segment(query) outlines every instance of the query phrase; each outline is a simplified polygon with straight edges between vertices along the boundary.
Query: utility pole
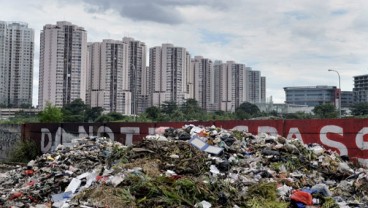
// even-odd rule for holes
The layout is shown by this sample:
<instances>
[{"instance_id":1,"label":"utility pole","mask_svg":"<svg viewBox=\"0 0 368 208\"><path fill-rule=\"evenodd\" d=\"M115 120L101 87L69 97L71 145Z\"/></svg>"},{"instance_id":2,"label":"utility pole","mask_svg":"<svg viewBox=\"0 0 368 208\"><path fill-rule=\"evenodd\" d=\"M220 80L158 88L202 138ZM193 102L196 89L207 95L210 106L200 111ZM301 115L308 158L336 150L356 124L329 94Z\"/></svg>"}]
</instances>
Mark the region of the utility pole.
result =
<instances>
[{"instance_id":1,"label":"utility pole","mask_svg":"<svg viewBox=\"0 0 368 208\"><path fill-rule=\"evenodd\" d=\"M341 81L339 72L337 70L329 69L328 70L328 71L332 71L337 73L339 82L339 118L341 118L341 98L342 94L341 87Z\"/></svg>"}]
</instances>

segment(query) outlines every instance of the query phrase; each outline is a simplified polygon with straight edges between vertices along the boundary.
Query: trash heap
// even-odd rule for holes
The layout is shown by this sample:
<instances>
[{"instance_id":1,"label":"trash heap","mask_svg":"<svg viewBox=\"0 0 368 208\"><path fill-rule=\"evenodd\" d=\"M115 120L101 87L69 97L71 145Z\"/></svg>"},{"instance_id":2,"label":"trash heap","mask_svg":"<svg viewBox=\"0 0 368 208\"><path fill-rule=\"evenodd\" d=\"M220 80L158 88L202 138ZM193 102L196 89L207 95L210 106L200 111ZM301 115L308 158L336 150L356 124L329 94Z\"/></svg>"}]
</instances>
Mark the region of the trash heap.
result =
<instances>
[{"instance_id":1,"label":"trash heap","mask_svg":"<svg viewBox=\"0 0 368 208\"><path fill-rule=\"evenodd\" d=\"M318 144L303 145L298 139L288 140L280 136L271 136L266 134L256 135L236 130L227 130L215 127L203 127L187 125L180 129L166 128L157 128L157 134L148 136L141 142L129 147L105 138L90 137L74 139L72 145L59 145L54 152L45 154L28 163L26 167L22 167L0 174L0 207L86 207L211 207L316 207L365 207L368 202L368 170L352 164L347 156L341 157L334 152L326 150Z\"/></svg>"}]
</instances>

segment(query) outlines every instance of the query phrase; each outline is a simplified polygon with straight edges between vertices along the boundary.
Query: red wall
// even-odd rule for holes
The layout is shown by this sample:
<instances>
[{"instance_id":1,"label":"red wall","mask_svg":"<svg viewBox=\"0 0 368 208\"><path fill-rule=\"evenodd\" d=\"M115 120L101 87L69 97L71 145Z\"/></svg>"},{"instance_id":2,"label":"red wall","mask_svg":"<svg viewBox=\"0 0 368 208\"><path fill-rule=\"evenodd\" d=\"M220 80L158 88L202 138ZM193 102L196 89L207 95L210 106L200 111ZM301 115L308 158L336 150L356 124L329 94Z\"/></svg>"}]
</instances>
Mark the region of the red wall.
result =
<instances>
[{"instance_id":1,"label":"red wall","mask_svg":"<svg viewBox=\"0 0 368 208\"><path fill-rule=\"evenodd\" d=\"M107 136L124 144L130 144L142 140L147 134L154 134L156 128L161 127L169 127L180 128L186 124L190 124L208 126L214 125L226 129L236 128L241 130L245 130L254 134L263 133L278 134L288 138L300 138L305 143L318 143L323 145L327 148L338 151L339 153L365 162L364 159L368 159L368 119L322 119L320 120L247 120L196 122L169 122L147 123L74 123L49 124L37 123L23 125L22 135L26 139L31 139L36 141L42 151L45 152L52 150L59 144L70 143L73 138L85 136L89 135L94 136Z\"/></svg>"}]
</instances>

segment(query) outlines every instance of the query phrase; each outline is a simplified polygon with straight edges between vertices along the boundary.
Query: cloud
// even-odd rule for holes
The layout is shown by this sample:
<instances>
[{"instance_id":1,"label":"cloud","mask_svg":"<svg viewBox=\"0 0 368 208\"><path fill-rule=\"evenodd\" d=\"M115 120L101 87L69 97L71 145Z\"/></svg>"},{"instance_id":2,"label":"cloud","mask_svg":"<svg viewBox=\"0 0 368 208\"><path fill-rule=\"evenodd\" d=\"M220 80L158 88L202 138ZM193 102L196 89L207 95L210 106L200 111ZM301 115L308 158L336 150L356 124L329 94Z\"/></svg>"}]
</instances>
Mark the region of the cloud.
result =
<instances>
[{"instance_id":1,"label":"cloud","mask_svg":"<svg viewBox=\"0 0 368 208\"><path fill-rule=\"evenodd\" d=\"M225 45L229 43L232 38L231 35L222 33L213 32L206 30L200 30L199 32L201 36L202 42L205 43L218 43L222 45Z\"/></svg>"},{"instance_id":2,"label":"cloud","mask_svg":"<svg viewBox=\"0 0 368 208\"><path fill-rule=\"evenodd\" d=\"M306 19L310 18L310 15L306 14L306 13L299 11L288 11L290 12L285 12L284 14L287 18L291 18L297 20L306 20Z\"/></svg>"},{"instance_id":3,"label":"cloud","mask_svg":"<svg viewBox=\"0 0 368 208\"><path fill-rule=\"evenodd\" d=\"M162 23L173 24L177 24L183 21L182 20L180 13L178 16L178 13L175 7L171 6L163 6L159 4L156 4L151 2L143 4L139 2L135 1L128 1L133 3L129 4L128 4L124 6L120 9L120 13L122 16L126 16L138 21L150 21Z\"/></svg>"},{"instance_id":4,"label":"cloud","mask_svg":"<svg viewBox=\"0 0 368 208\"><path fill-rule=\"evenodd\" d=\"M180 8L192 6L198 6L205 5L214 9L221 10L226 10L229 4L227 3L203 0L142 0L138 1L124 0L108 0L104 1L98 0L84 0L85 4L85 10L92 13L99 13L103 12L107 10L116 10L121 16L137 21L144 21L161 23L166 24L179 24L184 22L183 14L180 12ZM67 1L69 0L62 0Z\"/></svg>"},{"instance_id":5,"label":"cloud","mask_svg":"<svg viewBox=\"0 0 368 208\"><path fill-rule=\"evenodd\" d=\"M330 12L330 14L334 16L339 16L346 15L348 12L348 10L344 9L337 9Z\"/></svg>"}]
</instances>

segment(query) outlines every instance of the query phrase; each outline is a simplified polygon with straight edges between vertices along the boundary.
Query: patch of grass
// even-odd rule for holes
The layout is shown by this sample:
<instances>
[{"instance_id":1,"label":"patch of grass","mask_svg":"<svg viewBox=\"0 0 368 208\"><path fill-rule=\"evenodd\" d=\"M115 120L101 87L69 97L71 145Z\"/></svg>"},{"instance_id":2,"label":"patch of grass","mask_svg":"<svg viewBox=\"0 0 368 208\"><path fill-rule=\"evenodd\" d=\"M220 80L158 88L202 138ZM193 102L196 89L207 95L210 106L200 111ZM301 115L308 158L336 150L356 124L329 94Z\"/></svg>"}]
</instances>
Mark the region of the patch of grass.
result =
<instances>
[{"instance_id":1,"label":"patch of grass","mask_svg":"<svg viewBox=\"0 0 368 208\"><path fill-rule=\"evenodd\" d=\"M263 208L261 207L280 208L287 208L289 204L285 202L281 202L277 200L277 194L276 183L272 183L260 182L260 183L250 186L248 190L247 197L246 207L253 208L258 208L256 207Z\"/></svg>"},{"instance_id":2,"label":"patch of grass","mask_svg":"<svg viewBox=\"0 0 368 208\"><path fill-rule=\"evenodd\" d=\"M334 199L330 197L327 197L323 199L324 201L322 206L320 207L323 208L338 208L339 206L335 201Z\"/></svg>"},{"instance_id":3,"label":"patch of grass","mask_svg":"<svg viewBox=\"0 0 368 208\"><path fill-rule=\"evenodd\" d=\"M137 207L135 203L135 199L133 195L131 193L129 189L125 189L120 187L116 188L115 188L108 186L102 185L102 186L89 189L85 190L80 193L75 197L74 197L72 201L75 202L82 200L83 201L88 201L93 203L99 205L99 207Z\"/></svg>"},{"instance_id":4,"label":"patch of grass","mask_svg":"<svg viewBox=\"0 0 368 208\"><path fill-rule=\"evenodd\" d=\"M281 202L268 200L261 198L253 198L248 201L247 202L246 207L249 208L265 208L263 207L272 208L287 208L289 204L285 202Z\"/></svg>"}]
</instances>

